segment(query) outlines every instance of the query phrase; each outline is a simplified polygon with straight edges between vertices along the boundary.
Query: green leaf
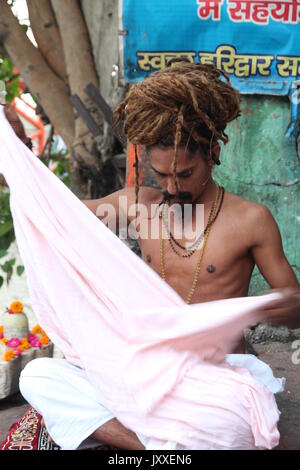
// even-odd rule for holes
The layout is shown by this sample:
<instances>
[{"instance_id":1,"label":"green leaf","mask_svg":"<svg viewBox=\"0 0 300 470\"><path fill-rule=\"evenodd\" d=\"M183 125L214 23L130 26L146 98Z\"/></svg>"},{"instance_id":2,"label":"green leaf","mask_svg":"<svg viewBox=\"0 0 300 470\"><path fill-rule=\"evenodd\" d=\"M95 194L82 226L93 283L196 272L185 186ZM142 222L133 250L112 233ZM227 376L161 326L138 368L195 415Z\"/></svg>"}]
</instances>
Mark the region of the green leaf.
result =
<instances>
[{"instance_id":1,"label":"green leaf","mask_svg":"<svg viewBox=\"0 0 300 470\"><path fill-rule=\"evenodd\" d=\"M6 273L7 273L13 270L12 266L15 264L16 259L15 258L10 260L9 260L4 263L4 265L1 265L2 270Z\"/></svg>"},{"instance_id":2,"label":"green leaf","mask_svg":"<svg viewBox=\"0 0 300 470\"><path fill-rule=\"evenodd\" d=\"M7 273L9 266L6 262L4 265L0 265L0 266L5 273Z\"/></svg>"},{"instance_id":3,"label":"green leaf","mask_svg":"<svg viewBox=\"0 0 300 470\"><path fill-rule=\"evenodd\" d=\"M9 58L0 53L0 80L4 81L7 94L6 97L6 101L11 103L14 97L20 95L20 80L19 76L14 74L14 66Z\"/></svg>"},{"instance_id":4,"label":"green leaf","mask_svg":"<svg viewBox=\"0 0 300 470\"><path fill-rule=\"evenodd\" d=\"M7 274L7 286L9 285L13 272L13 268L10 266L9 266Z\"/></svg>"},{"instance_id":5,"label":"green leaf","mask_svg":"<svg viewBox=\"0 0 300 470\"><path fill-rule=\"evenodd\" d=\"M7 255L7 250L0 249L0 258L1 258Z\"/></svg>"},{"instance_id":6,"label":"green leaf","mask_svg":"<svg viewBox=\"0 0 300 470\"><path fill-rule=\"evenodd\" d=\"M1 237L13 229L13 223L12 221L8 221L1 224L0 225L0 237Z\"/></svg>"},{"instance_id":7,"label":"green leaf","mask_svg":"<svg viewBox=\"0 0 300 470\"><path fill-rule=\"evenodd\" d=\"M23 265L19 265L18 267L17 265L17 273L20 277L22 275L24 271L24 267Z\"/></svg>"},{"instance_id":8,"label":"green leaf","mask_svg":"<svg viewBox=\"0 0 300 470\"><path fill-rule=\"evenodd\" d=\"M0 289L3 284L4 280L4 279L1 275L0 278Z\"/></svg>"},{"instance_id":9,"label":"green leaf","mask_svg":"<svg viewBox=\"0 0 300 470\"><path fill-rule=\"evenodd\" d=\"M21 24L21 26L24 30L26 34L27 33L29 26L26 24Z\"/></svg>"}]
</instances>

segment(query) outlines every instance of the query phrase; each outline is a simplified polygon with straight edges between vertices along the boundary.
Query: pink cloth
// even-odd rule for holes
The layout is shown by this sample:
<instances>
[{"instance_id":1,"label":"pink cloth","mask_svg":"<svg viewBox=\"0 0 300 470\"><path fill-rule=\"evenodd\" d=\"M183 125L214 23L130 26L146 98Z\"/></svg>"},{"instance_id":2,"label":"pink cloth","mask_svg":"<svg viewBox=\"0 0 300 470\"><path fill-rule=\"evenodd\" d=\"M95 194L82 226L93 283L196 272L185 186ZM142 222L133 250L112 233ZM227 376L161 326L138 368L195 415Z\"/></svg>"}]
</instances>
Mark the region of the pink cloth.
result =
<instances>
[{"instance_id":1,"label":"pink cloth","mask_svg":"<svg viewBox=\"0 0 300 470\"><path fill-rule=\"evenodd\" d=\"M190 449L207 448L228 448L235 449L272 448L278 444L279 438L277 427L279 413L273 394L261 383L255 380L246 369L231 366L225 362L225 355L232 351L244 328L262 318L260 309L276 298L278 294L245 298L238 298L199 304L187 305L172 288L128 248L102 223L86 207L15 135L5 118L2 106L0 112L0 168L9 184L11 195L10 201L18 247L25 267L32 306L40 324L69 361L85 369L91 382L101 395L103 402L125 426L140 434L164 441L175 441Z\"/></svg>"}]
</instances>

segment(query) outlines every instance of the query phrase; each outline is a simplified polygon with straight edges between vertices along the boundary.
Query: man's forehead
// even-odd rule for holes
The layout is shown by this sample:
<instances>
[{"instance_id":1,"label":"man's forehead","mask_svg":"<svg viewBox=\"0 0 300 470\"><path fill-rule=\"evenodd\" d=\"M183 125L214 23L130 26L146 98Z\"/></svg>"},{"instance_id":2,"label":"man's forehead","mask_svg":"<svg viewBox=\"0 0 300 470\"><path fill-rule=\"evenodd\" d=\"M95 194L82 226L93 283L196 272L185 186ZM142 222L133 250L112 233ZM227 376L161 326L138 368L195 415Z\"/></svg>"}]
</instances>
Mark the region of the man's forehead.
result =
<instances>
[{"instance_id":1,"label":"man's forehead","mask_svg":"<svg viewBox=\"0 0 300 470\"><path fill-rule=\"evenodd\" d=\"M159 160L160 159L165 161L168 159L173 159L174 157L174 151L175 153L174 147L160 148L162 147L153 147L148 150L151 159ZM178 159L178 163L180 159L181 160L184 161L189 162L193 161L198 158L201 153L200 150L196 152L190 152L187 148L183 147L179 147L178 152L177 150Z\"/></svg>"},{"instance_id":2,"label":"man's forehead","mask_svg":"<svg viewBox=\"0 0 300 470\"><path fill-rule=\"evenodd\" d=\"M152 166L157 170L162 169L167 170L172 169L173 165L174 153L174 148L168 149L152 149L150 152L150 158ZM188 152L183 148L178 150L177 165L177 172L181 172L185 170L193 168L197 163L200 159L200 155Z\"/></svg>"}]
</instances>

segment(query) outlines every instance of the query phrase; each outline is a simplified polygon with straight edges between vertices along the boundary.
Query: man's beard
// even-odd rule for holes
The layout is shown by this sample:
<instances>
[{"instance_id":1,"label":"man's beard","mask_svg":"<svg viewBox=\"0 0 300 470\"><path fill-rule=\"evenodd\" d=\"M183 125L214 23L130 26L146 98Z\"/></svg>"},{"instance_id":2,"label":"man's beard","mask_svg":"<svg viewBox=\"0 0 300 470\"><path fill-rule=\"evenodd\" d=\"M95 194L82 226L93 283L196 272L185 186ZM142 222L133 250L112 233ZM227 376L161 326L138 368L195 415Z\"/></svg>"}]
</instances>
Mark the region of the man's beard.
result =
<instances>
[{"instance_id":1,"label":"man's beard","mask_svg":"<svg viewBox=\"0 0 300 470\"><path fill-rule=\"evenodd\" d=\"M178 204L182 205L192 203L193 199L193 197L192 193L188 192L180 192L176 195L172 195L166 190L167 191L163 191L164 200L170 202L176 198L178 199L177 202Z\"/></svg>"}]
</instances>

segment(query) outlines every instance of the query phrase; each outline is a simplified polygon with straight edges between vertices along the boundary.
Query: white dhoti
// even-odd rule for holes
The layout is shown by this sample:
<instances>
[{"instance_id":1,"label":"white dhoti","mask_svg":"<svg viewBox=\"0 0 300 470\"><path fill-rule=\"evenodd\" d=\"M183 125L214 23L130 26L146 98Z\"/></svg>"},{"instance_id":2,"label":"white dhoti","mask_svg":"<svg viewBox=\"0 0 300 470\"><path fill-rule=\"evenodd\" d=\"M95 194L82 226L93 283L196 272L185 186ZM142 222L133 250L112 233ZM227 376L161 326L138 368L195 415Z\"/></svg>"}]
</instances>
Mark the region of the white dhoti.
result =
<instances>
[{"instance_id":1,"label":"white dhoti","mask_svg":"<svg viewBox=\"0 0 300 470\"><path fill-rule=\"evenodd\" d=\"M97 391L90 382L85 371L63 359L42 358L31 361L22 372L20 379L20 390L25 399L43 416L47 430L55 442L64 450L74 450L78 448L90 447L97 443L88 437L98 428L116 416L102 404L101 397ZM284 391L285 378L275 378L270 367L253 355L247 354L229 354L226 359L228 363L234 366L247 368L255 379L261 382L274 394ZM138 437L147 450L155 449L174 450L182 450L187 449L174 442L164 442L138 434ZM220 442L218 449L225 449ZM209 449L205 443L202 449ZM212 428L212 432L217 431Z\"/></svg>"}]
</instances>

